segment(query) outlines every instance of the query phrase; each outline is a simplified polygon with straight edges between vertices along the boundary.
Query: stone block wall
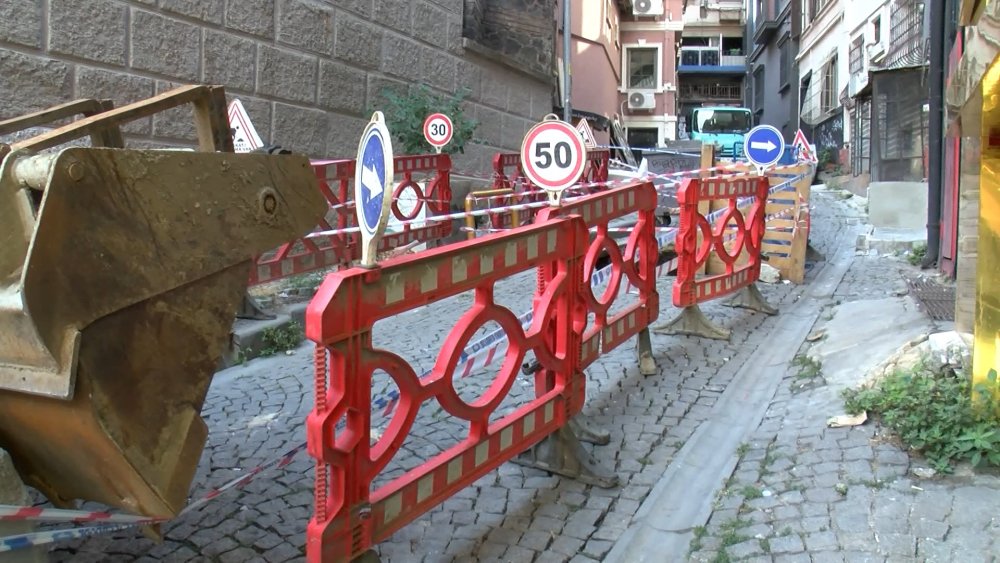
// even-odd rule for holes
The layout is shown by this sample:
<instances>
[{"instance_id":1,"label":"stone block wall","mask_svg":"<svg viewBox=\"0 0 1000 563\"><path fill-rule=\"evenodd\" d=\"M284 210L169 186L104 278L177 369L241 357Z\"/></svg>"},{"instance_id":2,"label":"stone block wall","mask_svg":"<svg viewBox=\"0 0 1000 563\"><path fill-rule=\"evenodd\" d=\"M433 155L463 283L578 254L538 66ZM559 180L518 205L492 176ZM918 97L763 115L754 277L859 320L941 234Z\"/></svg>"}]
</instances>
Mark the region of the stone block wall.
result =
<instances>
[{"instance_id":1,"label":"stone block wall","mask_svg":"<svg viewBox=\"0 0 1000 563\"><path fill-rule=\"evenodd\" d=\"M534 18L502 19L510 32L503 42L467 38L466 0L1 0L0 15L0 120L81 97L111 98L118 106L188 83L224 84L229 98L241 99L262 139L317 157L350 157L356 152L358 138L372 111L381 107L384 88L405 89L422 82L443 93L466 88L472 93L465 107L469 116L481 122L472 145L456 158L456 170L484 174L494 151L516 150L525 131L552 108L554 25L550 0L476 0L483 8L474 23L482 28L494 29L490 14L511 13L504 6L535 7ZM185 146L194 143L194 130L189 111L179 110L131 124L125 131L132 146ZM547 21L536 21L548 3Z\"/></svg>"}]
</instances>

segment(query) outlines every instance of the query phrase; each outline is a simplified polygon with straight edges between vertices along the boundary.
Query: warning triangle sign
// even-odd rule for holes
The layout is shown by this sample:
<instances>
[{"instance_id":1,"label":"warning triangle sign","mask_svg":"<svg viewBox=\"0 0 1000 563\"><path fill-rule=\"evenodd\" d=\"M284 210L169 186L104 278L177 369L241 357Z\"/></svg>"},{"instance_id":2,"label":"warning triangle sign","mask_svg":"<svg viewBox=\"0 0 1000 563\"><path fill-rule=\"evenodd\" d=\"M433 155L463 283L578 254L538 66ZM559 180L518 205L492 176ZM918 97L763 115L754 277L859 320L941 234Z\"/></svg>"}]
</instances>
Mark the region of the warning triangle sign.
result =
<instances>
[{"instance_id":1,"label":"warning triangle sign","mask_svg":"<svg viewBox=\"0 0 1000 563\"><path fill-rule=\"evenodd\" d=\"M801 129L799 129L796 134L793 144L798 150L799 159L808 162L817 163L818 160L815 154Z\"/></svg>"},{"instance_id":2,"label":"warning triangle sign","mask_svg":"<svg viewBox=\"0 0 1000 563\"><path fill-rule=\"evenodd\" d=\"M597 146L596 138L591 127L586 119L581 119L577 124L576 128L580 133L584 141L584 145L588 148L592 148Z\"/></svg>"},{"instance_id":3,"label":"warning triangle sign","mask_svg":"<svg viewBox=\"0 0 1000 563\"><path fill-rule=\"evenodd\" d=\"M249 117L243 105L238 99L234 99L230 104L228 108L228 116L234 144L234 151L238 153L246 153L263 146L263 143L251 122Z\"/></svg>"}]
</instances>

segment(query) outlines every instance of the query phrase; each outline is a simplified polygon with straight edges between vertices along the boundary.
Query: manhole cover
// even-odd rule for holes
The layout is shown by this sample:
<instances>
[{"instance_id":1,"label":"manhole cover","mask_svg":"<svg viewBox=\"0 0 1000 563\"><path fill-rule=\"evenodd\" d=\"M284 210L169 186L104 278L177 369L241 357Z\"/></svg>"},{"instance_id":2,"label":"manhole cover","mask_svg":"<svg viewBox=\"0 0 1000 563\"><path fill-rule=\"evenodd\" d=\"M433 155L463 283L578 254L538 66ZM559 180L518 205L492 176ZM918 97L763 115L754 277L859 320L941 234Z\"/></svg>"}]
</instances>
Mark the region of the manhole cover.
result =
<instances>
[{"instance_id":1,"label":"manhole cover","mask_svg":"<svg viewBox=\"0 0 1000 563\"><path fill-rule=\"evenodd\" d=\"M918 302L924 310L933 320L946 321L954 321L956 295L954 286L944 286L928 280L906 280L911 294Z\"/></svg>"}]
</instances>

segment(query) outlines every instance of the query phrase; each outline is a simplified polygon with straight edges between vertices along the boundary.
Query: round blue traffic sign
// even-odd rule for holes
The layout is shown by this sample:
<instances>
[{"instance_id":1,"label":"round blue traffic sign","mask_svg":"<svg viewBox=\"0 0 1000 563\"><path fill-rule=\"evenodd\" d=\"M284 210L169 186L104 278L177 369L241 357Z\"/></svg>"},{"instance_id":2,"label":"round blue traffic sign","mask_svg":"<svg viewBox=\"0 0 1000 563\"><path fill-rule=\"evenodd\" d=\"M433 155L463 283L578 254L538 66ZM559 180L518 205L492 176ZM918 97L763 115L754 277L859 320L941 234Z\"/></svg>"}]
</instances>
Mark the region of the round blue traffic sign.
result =
<instances>
[{"instance_id":1,"label":"round blue traffic sign","mask_svg":"<svg viewBox=\"0 0 1000 563\"><path fill-rule=\"evenodd\" d=\"M357 165L361 167L361 201L357 203L362 208L363 227L373 234L377 231L383 211L384 203L386 178L384 141L379 130L373 127L363 142L362 153Z\"/></svg>"},{"instance_id":2,"label":"round blue traffic sign","mask_svg":"<svg viewBox=\"0 0 1000 563\"><path fill-rule=\"evenodd\" d=\"M782 135L776 128L768 125L759 125L746 134L744 144L744 153L748 160L759 168L769 167L778 162L784 153L785 145Z\"/></svg>"}]
</instances>

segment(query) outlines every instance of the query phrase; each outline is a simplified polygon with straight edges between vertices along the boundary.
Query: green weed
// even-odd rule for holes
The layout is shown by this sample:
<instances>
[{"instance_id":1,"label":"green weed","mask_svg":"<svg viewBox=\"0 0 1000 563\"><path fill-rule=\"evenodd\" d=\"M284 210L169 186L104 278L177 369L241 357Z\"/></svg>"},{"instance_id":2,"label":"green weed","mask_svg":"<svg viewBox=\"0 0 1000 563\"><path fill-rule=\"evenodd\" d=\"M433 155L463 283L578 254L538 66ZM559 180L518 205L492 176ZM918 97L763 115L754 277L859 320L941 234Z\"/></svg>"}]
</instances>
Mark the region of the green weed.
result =
<instances>
[{"instance_id":1,"label":"green weed","mask_svg":"<svg viewBox=\"0 0 1000 563\"><path fill-rule=\"evenodd\" d=\"M822 363L803 354L801 354L794 357L792 364L799 368L795 378L800 379L811 379L819 376L822 372Z\"/></svg>"},{"instance_id":2,"label":"green weed","mask_svg":"<svg viewBox=\"0 0 1000 563\"><path fill-rule=\"evenodd\" d=\"M752 485L747 485L742 488L741 493L746 500L751 500L761 498L763 495L762 490Z\"/></svg>"},{"instance_id":3,"label":"green weed","mask_svg":"<svg viewBox=\"0 0 1000 563\"><path fill-rule=\"evenodd\" d=\"M298 323L293 322L281 327L268 328L263 331L261 337L261 345L260 356L266 357L290 350L295 349L304 340L304 334L302 328Z\"/></svg>"},{"instance_id":4,"label":"green weed","mask_svg":"<svg viewBox=\"0 0 1000 563\"><path fill-rule=\"evenodd\" d=\"M895 431L907 446L924 454L934 468L942 472L952 472L954 462L966 460L977 466L984 464L1000 466L1000 409L995 399L998 388L996 371L990 373L987 382L973 386L969 374L949 368L938 370L930 369L922 362L912 370L895 372L872 388L846 390L843 394L848 412L855 414L865 410L879 417L886 426Z\"/></svg>"}]
</instances>

